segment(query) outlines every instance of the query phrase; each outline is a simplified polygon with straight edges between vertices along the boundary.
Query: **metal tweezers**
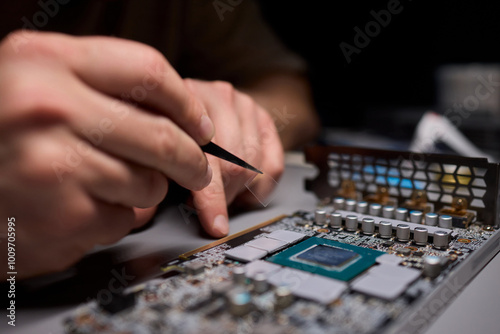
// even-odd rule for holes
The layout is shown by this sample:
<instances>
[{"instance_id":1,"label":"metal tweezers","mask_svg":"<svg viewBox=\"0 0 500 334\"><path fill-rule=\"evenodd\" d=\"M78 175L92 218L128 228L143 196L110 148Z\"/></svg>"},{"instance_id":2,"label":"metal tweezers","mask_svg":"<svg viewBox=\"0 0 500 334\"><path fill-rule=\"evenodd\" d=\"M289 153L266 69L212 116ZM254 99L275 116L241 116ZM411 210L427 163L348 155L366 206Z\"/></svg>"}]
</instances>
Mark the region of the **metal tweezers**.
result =
<instances>
[{"instance_id":1,"label":"metal tweezers","mask_svg":"<svg viewBox=\"0 0 500 334\"><path fill-rule=\"evenodd\" d=\"M252 166L241 159L217 145L210 141L209 143L201 147L202 151L204 152L225 160L232 163L260 174L264 173Z\"/></svg>"}]
</instances>

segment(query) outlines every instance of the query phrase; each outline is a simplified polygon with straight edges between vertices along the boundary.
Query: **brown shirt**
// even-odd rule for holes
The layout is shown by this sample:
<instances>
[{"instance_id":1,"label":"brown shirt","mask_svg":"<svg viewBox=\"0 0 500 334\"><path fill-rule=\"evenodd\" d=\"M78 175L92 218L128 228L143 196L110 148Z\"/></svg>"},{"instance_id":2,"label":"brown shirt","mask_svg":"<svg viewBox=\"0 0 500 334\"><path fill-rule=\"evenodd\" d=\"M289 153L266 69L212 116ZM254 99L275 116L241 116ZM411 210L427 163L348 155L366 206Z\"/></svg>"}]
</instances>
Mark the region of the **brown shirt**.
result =
<instances>
[{"instance_id":1,"label":"brown shirt","mask_svg":"<svg viewBox=\"0 0 500 334\"><path fill-rule=\"evenodd\" d=\"M271 71L303 71L305 66L302 60L287 50L271 31L263 20L255 3L251 0L116 0L112 1L98 0L18 0L16 1L3 1L0 5L0 12L3 18L0 23L0 33L2 38L11 31L22 28L50 31L57 31L75 35L110 35L142 42L150 45L161 51L182 76L199 78L209 80L226 80L238 85L251 80Z\"/></svg>"}]
</instances>

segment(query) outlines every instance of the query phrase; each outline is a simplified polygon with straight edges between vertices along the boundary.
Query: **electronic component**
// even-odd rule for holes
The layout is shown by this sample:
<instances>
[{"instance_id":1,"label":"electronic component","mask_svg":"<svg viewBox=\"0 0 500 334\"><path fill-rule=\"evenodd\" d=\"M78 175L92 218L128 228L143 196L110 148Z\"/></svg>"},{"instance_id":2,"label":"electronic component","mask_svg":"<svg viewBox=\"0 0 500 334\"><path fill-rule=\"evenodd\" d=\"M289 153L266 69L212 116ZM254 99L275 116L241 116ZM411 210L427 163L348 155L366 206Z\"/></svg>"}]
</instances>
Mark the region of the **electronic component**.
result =
<instances>
[{"instance_id":1,"label":"electronic component","mask_svg":"<svg viewBox=\"0 0 500 334\"><path fill-rule=\"evenodd\" d=\"M396 232L396 236L399 241L404 242L408 242L410 238L410 228L408 224L398 224L397 227Z\"/></svg>"},{"instance_id":2,"label":"electronic component","mask_svg":"<svg viewBox=\"0 0 500 334\"><path fill-rule=\"evenodd\" d=\"M345 281L350 280L374 264L377 257L385 253L379 251L341 243L336 241L312 237L269 258L268 261L285 266Z\"/></svg>"},{"instance_id":3,"label":"electronic component","mask_svg":"<svg viewBox=\"0 0 500 334\"><path fill-rule=\"evenodd\" d=\"M453 197L451 207L445 206L437 213L448 216L452 219L451 224L452 226L461 227L467 228L471 222L473 222L476 217L476 212L468 210L468 202L466 198L460 197Z\"/></svg>"},{"instance_id":4,"label":"electronic component","mask_svg":"<svg viewBox=\"0 0 500 334\"><path fill-rule=\"evenodd\" d=\"M267 251L243 245L231 249L225 252L226 257L239 261L248 262L263 258L267 255Z\"/></svg>"},{"instance_id":5,"label":"electronic component","mask_svg":"<svg viewBox=\"0 0 500 334\"><path fill-rule=\"evenodd\" d=\"M396 266L389 264L381 264L370 269L368 273L359 278L352 283L351 288L356 291L383 299L389 300L393 300L399 296L404 292L408 285L420 276L420 271L413 269Z\"/></svg>"},{"instance_id":6,"label":"electronic component","mask_svg":"<svg viewBox=\"0 0 500 334\"><path fill-rule=\"evenodd\" d=\"M227 300L229 307L229 311L232 315L237 316L243 316L250 312L252 308L251 301L251 297L249 293L246 289L242 288L234 288L227 293Z\"/></svg>"},{"instance_id":7,"label":"electronic component","mask_svg":"<svg viewBox=\"0 0 500 334\"><path fill-rule=\"evenodd\" d=\"M281 267L275 264L266 261L258 260L253 262L249 263L245 266L245 272L247 277L253 279L258 273L262 273L263 274L267 277L281 269Z\"/></svg>"},{"instance_id":8,"label":"electronic component","mask_svg":"<svg viewBox=\"0 0 500 334\"><path fill-rule=\"evenodd\" d=\"M266 237L261 237L263 238L258 238L246 243L246 247L247 246L263 250L267 252L268 253L272 253L284 247L288 244L288 242Z\"/></svg>"},{"instance_id":9,"label":"electronic component","mask_svg":"<svg viewBox=\"0 0 500 334\"><path fill-rule=\"evenodd\" d=\"M448 247L449 243L449 235L446 231L442 231L440 230L435 233L434 232L434 237L433 246L438 249L444 249Z\"/></svg>"},{"instance_id":10,"label":"electronic component","mask_svg":"<svg viewBox=\"0 0 500 334\"><path fill-rule=\"evenodd\" d=\"M347 215L346 218L345 227L346 231L348 231L353 232L357 230L358 224L358 217L355 215Z\"/></svg>"},{"instance_id":11,"label":"electronic component","mask_svg":"<svg viewBox=\"0 0 500 334\"><path fill-rule=\"evenodd\" d=\"M435 278L439 276L441 272L442 268L442 264L441 259L437 256L426 256L424 259L424 265L423 272L424 276L431 278Z\"/></svg>"},{"instance_id":12,"label":"electronic component","mask_svg":"<svg viewBox=\"0 0 500 334\"><path fill-rule=\"evenodd\" d=\"M368 203L364 201L358 201L356 205L356 212L357 212L361 214L367 213L368 205Z\"/></svg>"},{"instance_id":13,"label":"electronic component","mask_svg":"<svg viewBox=\"0 0 500 334\"><path fill-rule=\"evenodd\" d=\"M421 224L422 222L422 217L423 215L421 211L413 210L411 211L410 212L410 222L417 224Z\"/></svg>"},{"instance_id":14,"label":"electronic component","mask_svg":"<svg viewBox=\"0 0 500 334\"><path fill-rule=\"evenodd\" d=\"M384 206L382 210L382 215L385 219L386 218L392 219L394 216L395 208L392 206Z\"/></svg>"},{"instance_id":15,"label":"electronic component","mask_svg":"<svg viewBox=\"0 0 500 334\"><path fill-rule=\"evenodd\" d=\"M414 230L414 241L416 245L419 245L424 246L427 244L428 236L428 232L427 228L423 227L416 227Z\"/></svg>"},{"instance_id":16,"label":"electronic component","mask_svg":"<svg viewBox=\"0 0 500 334\"><path fill-rule=\"evenodd\" d=\"M203 262L197 261L193 261L191 262L190 262L185 265L186 273L189 275L198 275L204 272L205 268L205 264Z\"/></svg>"},{"instance_id":17,"label":"electronic component","mask_svg":"<svg viewBox=\"0 0 500 334\"><path fill-rule=\"evenodd\" d=\"M232 275L233 282L236 284L245 284L246 282L245 268L241 266L237 266L233 268Z\"/></svg>"},{"instance_id":18,"label":"electronic component","mask_svg":"<svg viewBox=\"0 0 500 334\"><path fill-rule=\"evenodd\" d=\"M429 226L436 226L438 223L438 215L435 213L430 213L430 212L425 214L425 224Z\"/></svg>"},{"instance_id":19,"label":"electronic component","mask_svg":"<svg viewBox=\"0 0 500 334\"><path fill-rule=\"evenodd\" d=\"M408 216L408 210L405 208L397 208L395 211L395 219L398 220L402 221L406 221Z\"/></svg>"},{"instance_id":20,"label":"electronic component","mask_svg":"<svg viewBox=\"0 0 500 334\"><path fill-rule=\"evenodd\" d=\"M339 229L342 227L342 215L339 213L335 212L330 214L330 225L332 228Z\"/></svg>"},{"instance_id":21,"label":"electronic component","mask_svg":"<svg viewBox=\"0 0 500 334\"><path fill-rule=\"evenodd\" d=\"M379 234L381 238L391 238L392 236L392 226L391 222L385 221L380 221L379 226Z\"/></svg>"},{"instance_id":22,"label":"electronic component","mask_svg":"<svg viewBox=\"0 0 500 334\"><path fill-rule=\"evenodd\" d=\"M318 225L322 225L326 224L326 211L324 210L319 209L315 210L315 223Z\"/></svg>"},{"instance_id":23,"label":"electronic component","mask_svg":"<svg viewBox=\"0 0 500 334\"><path fill-rule=\"evenodd\" d=\"M305 237L306 235L297 232L285 230L276 230L278 231L274 231L266 236L267 238L279 240L283 241L289 244L291 244L297 242Z\"/></svg>"},{"instance_id":24,"label":"electronic component","mask_svg":"<svg viewBox=\"0 0 500 334\"><path fill-rule=\"evenodd\" d=\"M370 235L374 233L375 228L374 219L370 218L364 218L362 221L362 230L363 234Z\"/></svg>"},{"instance_id":25,"label":"electronic component","mask_svg":"<svg viewBox=\"0 0 500 334\"><path fill-rule=\"evenodd\" d=\"M440 216L439 217L439 227L448 228L452 228L452 217L448 215L442 215Z\"/></svg>"}]
</instances>

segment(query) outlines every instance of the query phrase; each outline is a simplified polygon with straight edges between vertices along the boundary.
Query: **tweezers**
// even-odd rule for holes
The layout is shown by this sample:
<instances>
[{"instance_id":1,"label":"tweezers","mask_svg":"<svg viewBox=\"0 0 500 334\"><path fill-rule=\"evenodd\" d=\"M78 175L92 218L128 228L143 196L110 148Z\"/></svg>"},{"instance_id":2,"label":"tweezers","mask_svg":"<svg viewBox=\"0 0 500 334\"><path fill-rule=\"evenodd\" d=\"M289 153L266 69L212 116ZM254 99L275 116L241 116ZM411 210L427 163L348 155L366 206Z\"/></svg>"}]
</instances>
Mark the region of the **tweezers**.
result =
<instances>
[{"instance_id":1,"label":"tweezers","mask_svg":"<svg viewBox=\"0 0 500 334\"><path fill-rule=\"evenodd\" d=\"M204 152L225 160L232 163L260 174L264 173L244 161L231 153L212 142L209 142L208 144L201 146L202 151Z\"/></svg>"}]
</instances>

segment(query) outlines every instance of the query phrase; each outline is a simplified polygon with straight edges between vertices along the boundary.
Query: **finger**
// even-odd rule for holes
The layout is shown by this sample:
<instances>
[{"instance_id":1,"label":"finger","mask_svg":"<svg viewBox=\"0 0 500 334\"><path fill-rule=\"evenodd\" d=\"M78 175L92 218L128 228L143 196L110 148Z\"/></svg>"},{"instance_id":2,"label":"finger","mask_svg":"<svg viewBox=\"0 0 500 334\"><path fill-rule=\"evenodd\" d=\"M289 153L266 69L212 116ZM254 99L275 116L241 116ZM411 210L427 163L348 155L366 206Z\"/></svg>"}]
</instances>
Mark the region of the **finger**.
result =
<instances>
[{"instance_id":1,"label":"finger","mask_svg":"<svg viewBox=\"0 0 500 334\"><path fill-rule=\"evenodd\" d=\"M67 98L61 104L73 112L69 122L74 132L100 149L122 159L129 160L137 164L156 169L186 188L193 190L198 190L209 184L211 177L211 171L205 156L197 143L168 118L148 113L140 109L96 92L78 83L72 82L74 89L69 90Z\"/></svg>"},{"instance_id":2,"label":"finger","mask_svg":"<svg viewBox=\"0 0 500 334\"><path fill-rule=\"evenodd\" d=\"M192 191L193 201L193 206L197 211L200 222L206 232L215 237L219 238L228 234L229 230L227 207L224 186L224 181L220 172L220 168L219 161L214 157L209 157L211 165L213 166L214 175L210 184L205 188L199 191Z\"/></svg>"},{"instance_id":3,"label":"finger","mask_svg":"<svg viewBox=\"0 0 500 334\"><path fill-rule=\"evenodd\" d=\"M159 171L143 167L135 164L117 160L117 159L88 146L88 150L83 158L81 165L75 169L76 176L80 181L85 189L94 197L111 204L119 204L128 207L133 207L148 208L156 205L160 203L166 195L168 188L168 183L166 177Z\"/></svg>"},{"instance_id":4,"label":"finger","mask_svg":"<svg viewBox=\"0 0 500 334\"><path fill-rule=\"evenodd\" d=\"M187 90L181 78L160 52L148 46L132 41L108 37L85 37L73 38L58 34L51 34L47 36L51 43L58 45L60 52L71 69L84 81L92 87L107 94L122 98L151 107L170 118L182 128L200 144L206 144L214 135L214 126L200 102Z\"/></svg>"},{"instance_id":5,"label":"finger","mask_svg":"<svg viewBox=\"0 0 500 334\"><path fill-rule=\"evenodd\" d=\"M251 188L251 192L244 192L238 199L249 205L268 202L266 200L275 188L284 170L284 154L277 130L272 120L264 110L259 107L258 117L259 131L262 148L262 164L260 168L266 174L262 176L258 176L247 186Z\"/></svg>"}]
</instances>

